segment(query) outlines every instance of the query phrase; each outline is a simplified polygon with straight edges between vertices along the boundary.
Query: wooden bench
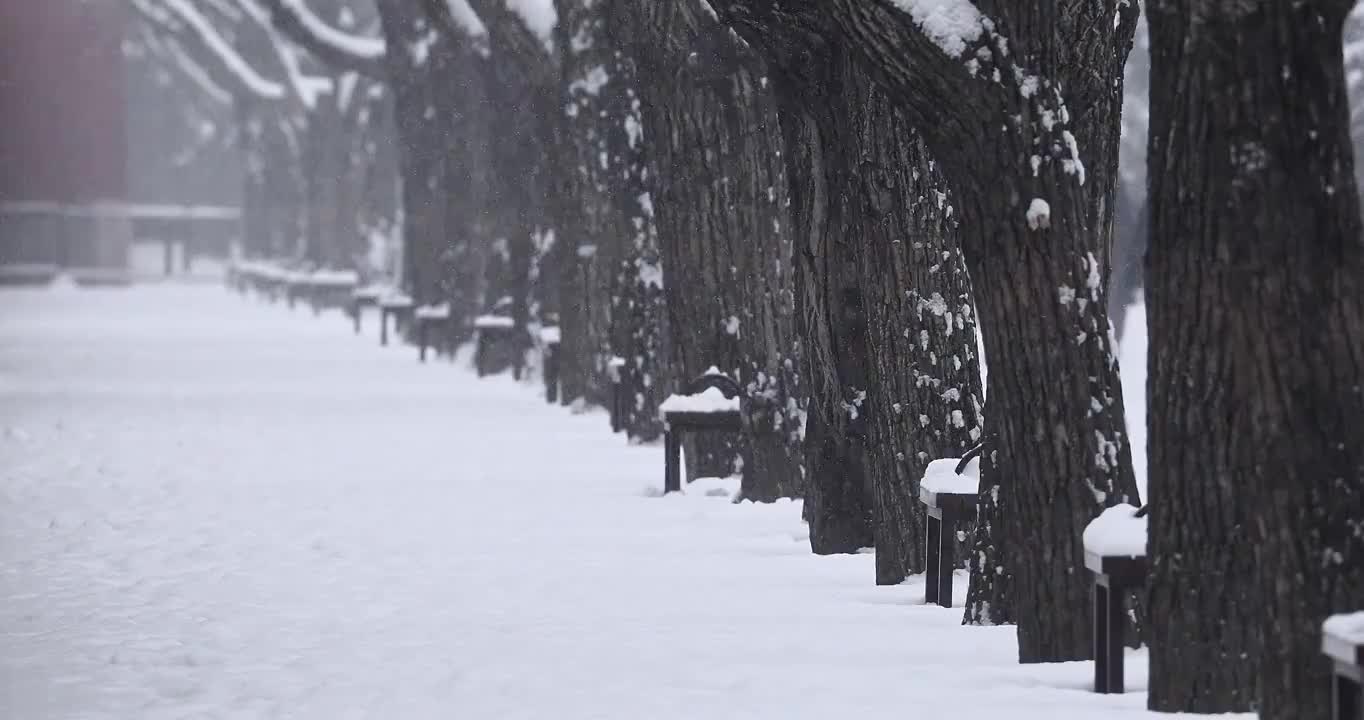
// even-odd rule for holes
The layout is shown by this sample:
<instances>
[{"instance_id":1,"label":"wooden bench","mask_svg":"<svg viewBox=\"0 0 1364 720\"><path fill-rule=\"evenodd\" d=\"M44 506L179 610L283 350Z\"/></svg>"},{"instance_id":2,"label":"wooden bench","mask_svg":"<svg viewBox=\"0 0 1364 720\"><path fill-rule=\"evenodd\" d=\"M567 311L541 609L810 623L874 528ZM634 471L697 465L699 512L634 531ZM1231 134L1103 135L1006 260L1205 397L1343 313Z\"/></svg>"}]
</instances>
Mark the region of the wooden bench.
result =
<instances>
[{"instance_id":1,"label":"wooden bench","mask_svg":"<svg viewBox=\"0 0 1364 720\"><path fill-rule=\"evenodd\" d=\"M474 324L477 335L475 354L475 366L478 377L483 377L491 373L491 364L495 345L511 339L515 332L515 320L508 315L488 314L476 318ZM519 380L520 370L518 365L515 372Z\"/></svg>"},{"instance_id":2,"label":"wooden bench","mask_svg":"<svg viewBox=\"0 0 1364 720\"><path fill-rule=\"evenodd\" d=\"M1128 591L1145 585L1148 572L1146 553L1146 507L1139 510L1129 505L1109 507L1084 530L1085 565L1094 575L1093 616L1093 646L1095 661L1094 692L1102 694L1120 694L1124 692L1124 629L1127 621L1124 599Z\"/></svg>"},{"instance_id":3,"label":"wooden bench","mask_svg":"<svg viewBox=\"0 0 1364 720\"><path fill-rule=\"evenodd\" d=\"M347 308L354 292L359 284L359 276L357 272L348 270L317 270L307 275L302 285L302 293L315 315L326 309Z\"/></svg>"},{"instance_id":4,"label":"wooden bench","mask_svg":"<svg viewBox=\"0 0 1364 720\"><path fill-rule=\"evenodd\" d=\"M1364 611L1350 614L1336 615L1329 618L1323 623L1323 652L1335 664L1332 686L1332 720L1364 720L1364 698L1361 694L1361 687L1364 683Z\"/></svg>"},{"instance_id":5,"label":"wooden bench","mask_svg":"<svg viewBox=\"0 0 1364 720\"><path fill-rule=\"evenodd\" d=\"M433 335L435 335L435 345L438 355L448 349L450 335L448 327L452 317L450 305L446 302L438 305L429 305L416 308L414 314L419 352L419 362L426 363L428 347L432 345Z\"/></svg>"},{"instance_id":6,"label":"wooden bench","mask_svg":"<svg viewBox=\"0 0 1364 720\"><path fill-rule=\"evenodd\" d=\"M362 330L362 316L367 308L378 308L380 299L385 295L386 289L380 286L370 285L353 289L346 313L351 317L355 334L360 334Z\"/></svg>"},{"instance_id":7,"label":"wooden bench","mask_svg":"<svg viewBox=\"0 0 1364 720\"><path fill-rule=\"evenodd\" d=\"M546 402L550 404L557 403L559 398L561 329L556 325L546 325L539 330L539 337L542 347L543 364L542 373L545 386L545 392Z\"/></svg>"},{"instance_id":8,"label":"wooden bench","mask_svg":"<svg viewBox=\"0 0 1364 720\"><path fill-rule=\"evenodd\" d=\"M665 475L664 494L681 491L681 445L684 433L706 431L739 432L743 431L742 406L742 390L736 381L714 369L689 383L681 394L671 396L660 405L660 413L665 424Z\"/></svg>"},{"instance_id":9,"label":"wooden bench","mask_svg":"<svg viewBox=\"0 0 1364 720\"><path fill-rule=\"evenodd\" d=\"M925 602L947 608L952 607L954 578L956 566L955 551L957 527L960 522L973 518L978 496L979 477L978 464L982 446L978 446L959 458L935 460L929 464L920 482L919 495L927 510L925 530L925 557L926 573Z\"/></svg>"},{"instance_id":10,"label":"wooden bench","mask_svg":"<svg viewBox=\"0 0 1364 720\"><path fill-rule=\"evenodd\" d=\"M626 360L618 356L613 356L608 359L606 369L611 386L609 404L609 411L612 433L622 432L625 428L628 409L626 393L622 372L626 364Z\"/></svg>"},{"instance_id":11,"label":"wooden bench","mask_svg":"<svg viewBox=\"0 0 1364 720\"><path fill-rule=\"evenodd\" d=\"M380 298L378 302L380 310L380 346L388 346L388 330L390 317L394 318L394 331L400 333L409 320L415 306L412 298L401 293L394 293Z\"/></svg>"}]
</instances>

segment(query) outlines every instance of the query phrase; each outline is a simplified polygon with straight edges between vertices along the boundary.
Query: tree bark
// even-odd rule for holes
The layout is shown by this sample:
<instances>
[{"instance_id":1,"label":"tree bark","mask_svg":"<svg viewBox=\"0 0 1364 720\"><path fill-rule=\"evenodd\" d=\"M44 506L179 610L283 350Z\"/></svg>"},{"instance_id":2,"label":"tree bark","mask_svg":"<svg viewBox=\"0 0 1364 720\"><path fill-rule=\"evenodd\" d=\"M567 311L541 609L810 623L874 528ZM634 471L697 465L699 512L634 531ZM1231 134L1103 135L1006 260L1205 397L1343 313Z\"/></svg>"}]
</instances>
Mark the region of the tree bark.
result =
<instances>
[{"instance_id":1,"label":"tree bark","mask_svg":"<svg viewBox=\"0 0 1364 720\"><path fill-rule=\"evenodd\" d=\"M929 460L960 455L979 439L980 380L969 284L956 242L944 182L914 131L844 50L790 33L786 24L748 24L723 1L718 8L752 44L778 65L776 88L783 98L782 115L797 237L805 239L796 252L806 367L820 429L809 446L809 515L815 552L853 552L866 541L866 506L873 508L878 584L897 584L923 567L923 513L916 489Z\"/></svg>"},{"instance_id":2,"label":"tree bark","mask_svg":"<svg viewBox=\"0 0 1364 720\"><path fill-rule=\"evenodd\" d=\"M1022 662L1079 660L1090 656L1089 583L1083 562L1082 530L1106 505L1137 500L1125 433L1117 365L1110 346L1104 288L1117 142L1123 68L1138 10L1131 2L975 3L971 30L946 37L926 32L911 15L887 0L769 0L730 0L736 12L756 22L785 23L808 35L849 47L927 143L946 176L957 213L965 219L960 236L991 368L988 393L999 440L996 457L1002 476L1000 499Z\"/></svg>"},{"instance_id":3,"label":"tree bark","mask_svg":"<svg viewBox=\"0 0 1364 720\"><path fill-rule=\"evenodd\" d=\"M559 93L560 107L555 108L560 146L560 221L556 224L561 263L560 308L563 341L560 349L563 402L602 405L609 399L610 381L607 368L611 353L611 301L616 265L623 239L606 230L612 216L607 176L609 151L599 124L606 105L599 91L608 57L603 41L605 29L604 4L575 0L554 0L559 22L555 29L561 69Z\"/></svg>"},{"instance_id":4,"label":"tree bark","mask_svg":"<svg viewBox=\"0 0 1364 720\"><path fill-rule=\"evenodd\" d=\"M1256 707L1265 720L1324 720L1330 716L1330 664L1320 653L1321 622L1331 613L1357 610L1364 595L1364 536L1358 515L1364 501L1364 399L1359 382L1364 366L1364 259L1341 50L1341 29L1352 2L1229 4L1162 0L1149 4L1152 41L1151 228L1147 288L1150 334L1150 462L1153 632L1150 707L1167 711L1222 712Z\"/></svg>"},{"instance_id":5,"label":"tree bark","mask_svg":"<svg viewBox=\"0 0 1364 720\"><path fill-rule=\"evenodd\" d=\"M794 330L794 298L785 173L780 157L782 142L775 107L761 63L742 49L696 0L675 3L641 4L631 8L637 41L633 48L640 69L645 136L650 138L658 230L665 274L670 337L679 385L713 366L736 377L748 394L742 497L760 502L798 494L803 483L799 431L803 393L797 371L800 360Z\"/></svg>"},{"instance_id":6,"label":"tree bark","mask_svg":"<svg viewBox=\"0 0 1364 720\"><path fill-rule=\"evenodd\" d=\"M629 400L623 422L631 442L650 442L659 438L664 430L658 409L671 382L664 340L667 334L663 276L648 166L649 138L645 138L638 82L639 74L635 59L628 51L630 29L626 12L618 4L633 0L613 0L605 6L608 60L606 73L609 79L603 90L606 100L603 130L608 153L610 196L619 235L625 240L618 261L612 308L612 352L626 361L620 372Z\"/></svg>"}]
</instances>

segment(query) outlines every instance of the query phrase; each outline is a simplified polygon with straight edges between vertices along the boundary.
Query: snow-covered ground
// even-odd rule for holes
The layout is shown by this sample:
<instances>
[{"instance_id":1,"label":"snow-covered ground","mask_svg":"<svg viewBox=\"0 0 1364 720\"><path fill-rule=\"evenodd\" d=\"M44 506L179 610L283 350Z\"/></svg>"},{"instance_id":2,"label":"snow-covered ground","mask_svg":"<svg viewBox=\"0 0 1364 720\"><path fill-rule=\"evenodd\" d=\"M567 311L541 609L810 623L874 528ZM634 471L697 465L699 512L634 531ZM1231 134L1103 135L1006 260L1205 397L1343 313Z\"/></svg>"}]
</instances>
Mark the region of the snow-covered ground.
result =
<instances>
[{"instance_id":1,"label":"snow-covered ground","mask_svg":"<svg viewBox=\"0 0 1364 720\"><path fill-rule=\"evenodd\" d=\"M960 628L960 612L923 605L923 582L877 589L871 556L812 557L797 503L733 506L711 481L684 496L656 497L664 469L659 448L627 446L602 418L544 405L536 389L439 363L419 367L412 348L379 348L371 335L355 338L339 314L321 317L242 300L218 288L164 285L126 290L6 291L0 302L0 719L87 718L411 718L509 719L816 718L1084 719L1144 716L1145 655L1129 655L1127 696L1093 696L1089 663L1019 667L1012 628Z\"/></svg>"}]
</instances>

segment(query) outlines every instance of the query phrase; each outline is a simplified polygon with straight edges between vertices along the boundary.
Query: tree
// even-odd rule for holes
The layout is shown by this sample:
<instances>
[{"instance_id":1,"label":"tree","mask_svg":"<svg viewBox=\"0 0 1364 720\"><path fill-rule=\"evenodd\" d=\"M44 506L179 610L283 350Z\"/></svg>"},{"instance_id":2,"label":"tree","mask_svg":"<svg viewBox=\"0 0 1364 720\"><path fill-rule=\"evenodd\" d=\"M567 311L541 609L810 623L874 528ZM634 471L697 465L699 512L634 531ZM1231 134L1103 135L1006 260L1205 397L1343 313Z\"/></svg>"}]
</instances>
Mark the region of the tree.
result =
<instances>
[{"instance_id":1,"label":"tree","mask_svg":"<svg viewBox=\"0 0 1364 720\"><path fill-rule=\"evenodd\" d=\"M1149 4L1152 41L1151 230L1147 274L1150 339L1150 400L1152 608L1151 708L1213 712L1257 706L1265 720L1315 720L1330 717L1329 664L1320 653L1320 624L1330 613L1356 609L1364 593L1364 536L1357 510L1364 505L1364 399L1359 382L1364 363L1364 249L1352 158L1340 31L1353 2L1223 4L1182 0L1154 0Z\"/></svg>"},{"instance_id":2,"label":"tree","mask_svg":"<svg viewBox=\"0 0 1364 720\"><path fill-rule=\"evenodd\" d=\"M1109 340L1105 290L1122 85L1121 74L1138 14L1137 5L1116 0L1032 3L896 0L733 0L731 16L760 27L794 26L794 32L848 47L924 139L933 158L940 164L962 222L960 237L991 368L988 391L992 422L997 429L1002 511L1022 662L1070 660L1089 657L1088 582L1083 567L1082 528L1107 505L1137 499L1124 428L1118 369Z\"/></svg>"},{"instance_id":3,"label":"tree","mask_svg":"<svg viewBox=\"0 0 1364 720\"><path fill-rule=\"evenodd\" d=\"M813 389L813 433L807 454L810 533L816 551L852 552L867 542L867 509L872 510L878 584L897 584L922 568L923 513L916 487L929 460L961 454L979 439L980 386L973 307L944 182L916 133L844 49L791 33L786 26L753 26L730 14L731 3L712 3L772 63L779 98L797 238L806 238L795 252L806 375Z\"/></svg>"},{"instance_id":4,"label":"tree","mask_svg":"<svg viewBox=\"0 0 1364 720\"><path fill-rule=\"evenodd\" d=\"M644 137L649 139L652 194L664 272L673 373L679 384L713 367L736 377L753 400L747 408L745 455L742 459L743 497L761 502L798 494L802 485L800 438L803 393L798 372L800 360L795 332L790 235L779 123L763 64L736 41L699 0L670 3L615 3L633 42L630 48L639 76Z\"/></svg>"}]
</instances>

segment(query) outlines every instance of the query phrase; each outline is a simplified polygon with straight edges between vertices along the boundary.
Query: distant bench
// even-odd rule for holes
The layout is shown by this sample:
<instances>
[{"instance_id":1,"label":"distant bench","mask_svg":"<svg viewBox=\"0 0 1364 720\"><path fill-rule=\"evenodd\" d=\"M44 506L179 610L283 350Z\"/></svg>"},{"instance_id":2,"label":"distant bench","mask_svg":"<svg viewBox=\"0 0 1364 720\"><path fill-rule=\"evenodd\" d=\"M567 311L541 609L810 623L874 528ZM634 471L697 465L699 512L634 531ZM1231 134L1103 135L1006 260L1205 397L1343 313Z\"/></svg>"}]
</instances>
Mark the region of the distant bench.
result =
<instances>
[{"instance_id":1,"label":"distant bench","mask_svg":"<svg viewBox=\"0 0 1364 720\"><path fill-rule=\"evenodd\" d=\"M713 368L687 384L683 393L670 396L660 406L660 413L665 424L665 476L664 493L679 492L681 488L681 443L686 432L715 431L737 433L743 430L741 407L743 396L742 389L736 381Z\"/></svg>"}]
</instances>

